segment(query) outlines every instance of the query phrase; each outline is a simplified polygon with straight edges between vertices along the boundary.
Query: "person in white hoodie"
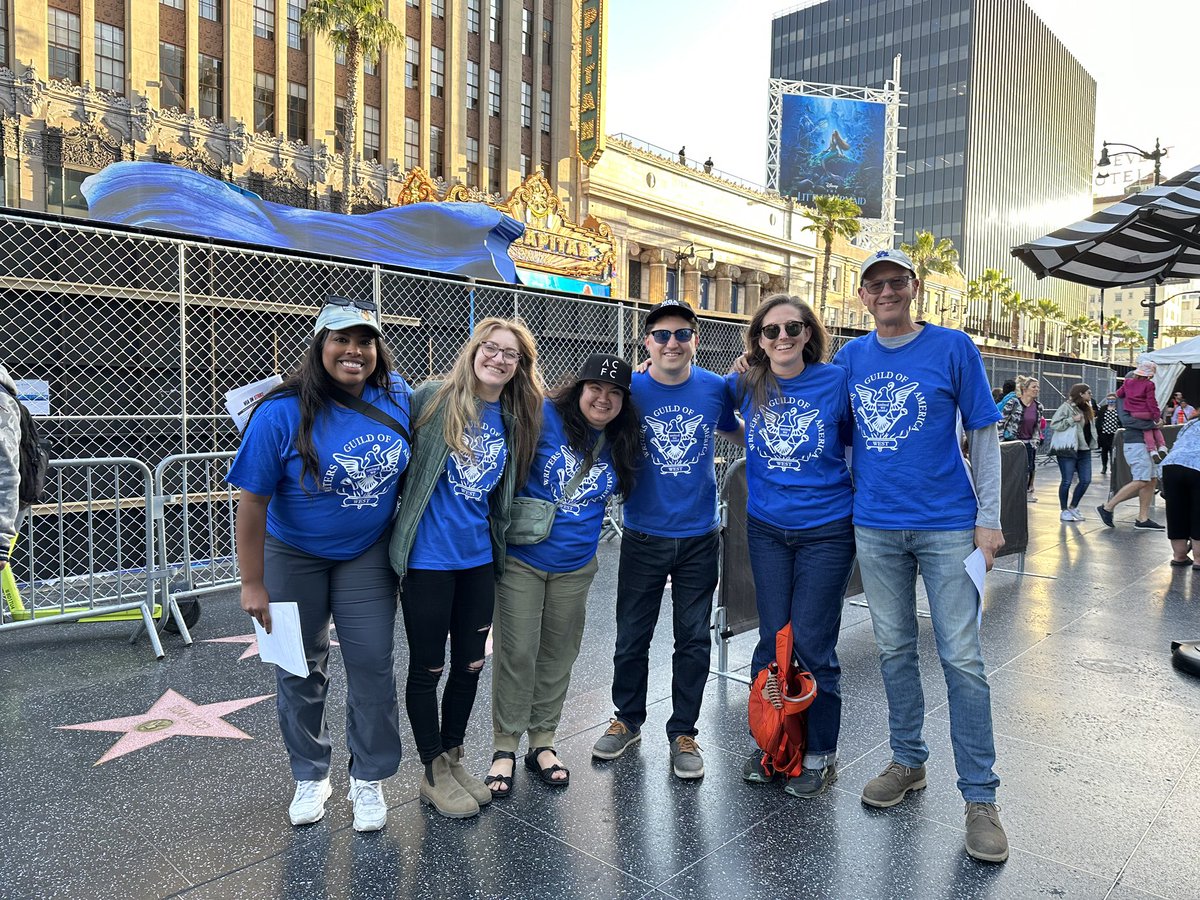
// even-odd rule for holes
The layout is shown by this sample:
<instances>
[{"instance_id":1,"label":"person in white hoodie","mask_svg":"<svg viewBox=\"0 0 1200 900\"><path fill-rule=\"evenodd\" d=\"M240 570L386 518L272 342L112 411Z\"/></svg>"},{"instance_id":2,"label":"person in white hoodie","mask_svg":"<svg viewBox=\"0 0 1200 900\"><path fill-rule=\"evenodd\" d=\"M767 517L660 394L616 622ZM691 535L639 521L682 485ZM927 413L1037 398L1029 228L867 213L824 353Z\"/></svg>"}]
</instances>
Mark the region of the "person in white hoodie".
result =
<instances>
[{"instance_id":1,"label":"person in white hoodie","mask_svg":"<svg viewBox=\"0 0 1200 900\"><path fill-rule=\"evenodd\" d=\"M16 386L5 368L0 364L0 402L0 571L7 566L19 524L21 509L19 493L20 483L20 415L19 402L16 398Z\"/></svg>"}]
</instances>

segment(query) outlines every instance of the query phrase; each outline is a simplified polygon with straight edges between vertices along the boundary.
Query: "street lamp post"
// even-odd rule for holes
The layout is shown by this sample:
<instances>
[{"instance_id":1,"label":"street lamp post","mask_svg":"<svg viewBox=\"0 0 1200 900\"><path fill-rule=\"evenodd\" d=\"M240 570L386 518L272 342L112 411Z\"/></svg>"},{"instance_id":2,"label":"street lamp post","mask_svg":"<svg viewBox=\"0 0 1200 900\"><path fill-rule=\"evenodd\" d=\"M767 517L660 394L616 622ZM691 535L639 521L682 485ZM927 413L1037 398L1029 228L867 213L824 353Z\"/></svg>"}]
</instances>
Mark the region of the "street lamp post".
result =
<instances>
[{"instance_id":1,"label":"street lamp post","mask_svg":"<svg viewBox=\"0 0 1200 900\"><path fill-rule=\"evenodd\" d=\"M675 299L683 301L682 266L684 262L695 263L701 259L697 250L708 251L708 263L714 263L714 252L712 248L697 248L691 240L688 245L680 248L675 251L676 280L675 285ZM699 306L699 297L697 297L697 306Z\"/></svg>"},{"instance_id":2,"label":"street lamp post","mask_svg":"<svg viewBox=\"0 0 1200 900\"><path fill-rule=\"evenodd\" d=\"M1109 147L1121 147L1129 149L1118 150L1114 155L1133 155L1154 163L1154 187L1161 183L1161 159L1167 155L1168 150L1160 146L1160 140L1156 138L1154 151L1145 151L1133 145L1119 142L1102 142L1102 150L1096 166L1103 168L1111 164ZM1157 283L1151 279L1149 296L1141 304L1148 309L1147 351L1153 351L1155 343L1156 308L1160 304L1155 301Z\"/></svg>"}]
</instances>

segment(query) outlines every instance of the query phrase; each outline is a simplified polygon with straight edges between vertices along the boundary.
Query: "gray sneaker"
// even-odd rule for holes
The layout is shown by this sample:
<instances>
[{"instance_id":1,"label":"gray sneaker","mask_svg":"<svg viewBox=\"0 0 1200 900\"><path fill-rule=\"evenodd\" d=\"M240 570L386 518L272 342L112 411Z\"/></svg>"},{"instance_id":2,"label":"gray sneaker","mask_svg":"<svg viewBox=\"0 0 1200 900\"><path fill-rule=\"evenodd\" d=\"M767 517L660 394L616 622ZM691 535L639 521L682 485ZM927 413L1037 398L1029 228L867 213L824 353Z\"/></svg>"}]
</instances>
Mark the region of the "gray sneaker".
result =
<instances>
[{"instance_id":1,"label":"gray sneaker","mask_svg":"<svg viewBox=\"0 0 1200 900\"><path fill-rule=\"evenodd\" d=\"M1009 847L1007 837L1000 820L998 807L995 803L967 802L965 807L966 823L966 848L968 855L975 859L987 862L1003 862L1009 857Z\"/></svg>"},{"instance_id":2,"label":"gray sneaker","mask_svg":"<svg viewBox=\"0 0 1200 900\"><path fill-rule=\"evenodd\" d=\"M608 730L598 740L594 746L592 752L593 757L606 760L610 760L618 758L631 746L639 742L641 738L640 731L631 731L620 719L612 718Z\"/></svg>"},{"instance_id":3,"label":"gray sneaker","mask_svg":"<svg viewBox=\"0 0 1200 900\"><path fill-rule=\"evenodd\" d=\"M806 769L798 776L789 779L784 787L784 793L800 798L815 798L823 795L837 779L837 772L835 764L816 769Z\"/></svg>"},{"instance_id":4,"label":"gray sneaker","mask_svg":"<svg viewBox=\"0 0 1200 900\"><path fill-rule=\"evenodd\" d=\"M878 808L888 808L901 802L909 791L915 791L925 788L927 783L925 766L910 768L892 761L880 775L870 780L863 789L861 799L863 803Z\"/></svg>"},{"instance_id":5,"label":"gray sneaker","mask_svg":"<svg viewBox=\"0 0 1200 900\"><path fill-rule=\"evenodd\" d=\"M704 776L704 765L700 747L691 735L680 735L670 742L671 761L673 773L681 779L688 780L698 779Z\"/></svg>"},{"instance_id":6,"label":"gray sneaker","mask_svg":"<svg viewBox=\"0 0 1200 900\"><path fill-rule=\"evenodd\" d=\"M745 761L742 772L743 780L748 783L757 784L768 783L773 780L775 773L768 763L765 767L763 763L764 754L761 749L755 748Z\"/></svg>"}]
</instances>

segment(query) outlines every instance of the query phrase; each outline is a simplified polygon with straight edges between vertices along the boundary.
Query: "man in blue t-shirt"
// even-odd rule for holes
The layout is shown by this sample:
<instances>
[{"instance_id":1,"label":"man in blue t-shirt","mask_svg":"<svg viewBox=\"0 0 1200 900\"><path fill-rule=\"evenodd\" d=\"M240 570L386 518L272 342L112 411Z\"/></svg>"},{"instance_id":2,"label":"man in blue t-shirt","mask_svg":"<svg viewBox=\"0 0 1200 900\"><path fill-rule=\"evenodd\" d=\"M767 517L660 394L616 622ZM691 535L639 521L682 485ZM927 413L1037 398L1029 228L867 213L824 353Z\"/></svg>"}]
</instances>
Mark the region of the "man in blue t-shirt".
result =
<instances>
[{"instance_id":1,"label":"man in blue t-shirt","mask_svg":"<svg viewBox=\"0 0 1200 900\"><path fill-rule=\"evenodd\" d=\"M740 443L742 433L722 377L692 365L698 342L696 313L685 303L667 299L647 313L645 345L651 362L648 372L633 375L632 397L640 417L644 458L634 490L625 500L616 610L617 631L612 694L616 710L607 732L594 744L593 757L614 760L639 741L646 714L649 650L668 576L671 582L675 644L672 660L672 715L666 726L674 775L683 779L697 779L705 774L696 726L710 663L710 608L718 577L719 528L715 468L715 433Z\"/></svg>"},{"instance_id":2,"label":"man in blue t-shirt","mask_svg":"<svg viewBox=\"0 0 1200 900\"><path fill-rule=\"evenodd\" d=\"M847 370L855 423L852 464L855 481L854 522L859 565L877 642L888 703L892 762L863 788L862 802L877 808L899 804L908 792L925 788L928 749L921 735L925 706L918 666L915 584L918 567L925 585L937 647L948 688L950 730L960 791L966 802L966 850L975 859L999 863L1008 857L1008 844L995 802L997 785L990 693L979 638L980 597L963 564L978 547L989 569L1003 542L999 513L1000 467L996 409L979 352L966 334L913 320L910 306L920 286L912 261L899 250L881 250L862 262L859 295L876 322L876 330L843 346L833 361ZM968 435L969 470L961 452L959 427Z\"/></svg>"}]
</instances>

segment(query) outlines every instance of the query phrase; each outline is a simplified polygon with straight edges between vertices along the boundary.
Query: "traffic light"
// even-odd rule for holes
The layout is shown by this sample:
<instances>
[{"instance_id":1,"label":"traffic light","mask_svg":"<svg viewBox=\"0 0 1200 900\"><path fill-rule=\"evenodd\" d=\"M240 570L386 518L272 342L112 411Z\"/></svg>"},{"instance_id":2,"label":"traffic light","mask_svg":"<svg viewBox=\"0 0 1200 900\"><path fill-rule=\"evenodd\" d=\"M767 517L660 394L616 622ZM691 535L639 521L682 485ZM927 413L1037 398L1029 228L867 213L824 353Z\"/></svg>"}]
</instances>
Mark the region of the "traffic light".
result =
<instances>
[{"instance_id":1,"label":"traffic light","mask_svg":"<svg viewBox=\"0 0 1200 900\"><path fill-rule=\"evenodd\" d=\"M1150 319L1149 326L1149 339L1153 341L1157 340L1159 336L1160 322L1158 318Z\"/></svg>"}]
</instances>

